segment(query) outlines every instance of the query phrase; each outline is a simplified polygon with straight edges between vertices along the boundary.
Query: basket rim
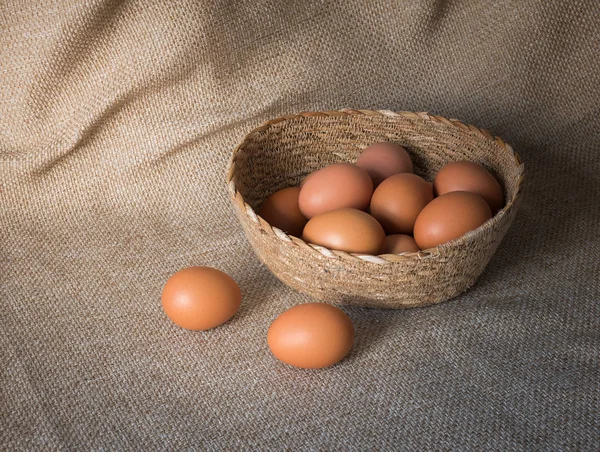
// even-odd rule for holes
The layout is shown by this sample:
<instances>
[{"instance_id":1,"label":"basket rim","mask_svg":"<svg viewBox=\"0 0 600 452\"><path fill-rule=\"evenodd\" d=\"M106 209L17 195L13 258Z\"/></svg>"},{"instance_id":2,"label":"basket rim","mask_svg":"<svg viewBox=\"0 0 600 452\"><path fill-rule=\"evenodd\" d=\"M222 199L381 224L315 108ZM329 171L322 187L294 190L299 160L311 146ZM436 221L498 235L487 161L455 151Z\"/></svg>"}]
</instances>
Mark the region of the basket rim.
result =
<instances>
[{"instance_id":1,"label":"basket rim","mask_svg":"<svg viewBox=\"0 0 600 452\"><path fill-rule=\"evenodd\" d=\"M501 138L493 135L488 131L470 124L466 124L461 121L423 112L358 109L345 108L340 110L324 111L308 111L276 117L263 123L246 134L240 142L234 149L229 161L226 179L231 197L233 202L238 204L252 222L260 225L265 232L272 234L278 239L300 247L312 253L316 253L329 258L341 258L345 260L368 262L379 264L391 264L414 259L434 258L440 255L444 248L451 248L477 236L480 231L492 222L497 222L512 209L522 194L524 183L524 163L512 147ZM435 247L411 253L370 255L359 253L348 253L343 251L329 249L325 247L307 242L301 238L288 234L276 227L271 226L268 222L258 215L250 205L246 203L241 194L237 189L233 180L236 167L236 157L246 142L255 134L262 132L279 123L299 118L342 116L356 116L354 115L373 116L402 117L407 119L425 121L445 125L472 132L494 142L513 157L520 173L515 194L500 211L478 228L468 232L462 236Z\"/></svg>"}]
</instances>

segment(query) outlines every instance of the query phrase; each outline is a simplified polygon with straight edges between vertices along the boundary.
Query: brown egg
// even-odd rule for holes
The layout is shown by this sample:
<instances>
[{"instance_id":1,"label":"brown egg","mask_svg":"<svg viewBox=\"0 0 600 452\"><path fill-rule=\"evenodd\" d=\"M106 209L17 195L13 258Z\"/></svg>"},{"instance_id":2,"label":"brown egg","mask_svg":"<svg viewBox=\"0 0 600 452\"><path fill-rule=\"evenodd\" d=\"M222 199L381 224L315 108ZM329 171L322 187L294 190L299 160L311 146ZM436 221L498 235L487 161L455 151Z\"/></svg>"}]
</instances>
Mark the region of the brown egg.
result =
<instances>
[{"instance_id":1,"label":"brown egg","mask_svg":"<svg viewBox=\"0 0 600 452\"><path fill-rule=\"evenodd\" d=\"M371 215L377 219L384 228L387 234L412 234L415 221L421 211L433 198L433 193L430 184L420 177L411 173L400 173L392 176L385 180L378 186L373 195L370 206Z\"/></svg>"},{"instance_id":2,"label":"brown egg","mask_svg":"<svg viewBox=\"0 0 600 452\"><path fill-rule=\"evenodd\" d=\"M354 330L351 320L341 309L325 303L308 303L293 307L282 314L272 323L268 331L267 340L269 348L275 357L283 362L296 367L315 369L329 367L343 359L351 349L354 337Z\"/></svg>"},{"instance_id":3,"label":"brown egg","mask_svg":"<svg viewBox=\"0 0 600 452\"><path fill-rule=\"evenodd\" d=\"M460 237L466 233L477 228L491 218L492 214L489 206L481 196L472 193L461 191L457 191L444 194L436 198L426 206L418 216L414 229L414 237L417 244L422 250L434 247Z\"/></svg>"},{"instance_id":4,"label":"brown egg","mask_svg":"<svg viewBox=\"0 0 600 452\"><path fill-rule=\"evenodd\" d=\"M401 234L394 234L388 236L385 238L384 247L382 254L398 254L410 252L417 252L421 250L417 245L413 237L409 235Z\"/></svg>"},{"instance_id":5,"label":"brown egg","mask_svg":"<svg viewBox=\"0 0 600 452\"><path fill-rule=\"evenodd\" d=\"M371 145L364 149L356 162L356 165L366 170L371 177L376 188L382 181L395 174L400 173L413 173L413 165L409 155L403 147L395 143L387 142L379 142Z\"/></svg>"},{"instance_id":6,"label":"brown egg","mask_svg":"<svg viewBox=\"0 0 600 452\"><path fill-rule=\"evenodd\" d=\"M353 164L347 163L335 163L315 172L305 179L299 195L299 207L304 216L310 219L314 216L325 212L345 207L363 210L367 208L373 191L373 185L371 179L366 171Z\"/></svg>"},{"instance_id":7,"label":"brown egg","mask_svg":"<svg viewBox=\"0 0 600 452\"><path fill-rule=\"evenodd\" d=\"M436 175L434 181L434 189L437 195L442 195L449 192L458 191L466 191L480 195L490 206L493 214L502 208L504 204L502 189L499 183L490 172L481 165L477 163L466 161L459 161L446 164Z\"/></svg>"},{"instance_id":8,"label":"brown egg","mask_svg":"<svg viewBox=\"0 0 600 452\"><path fill-rule=\"evenodd\" d=\"M301 181L299 185L300 188L302 188L304 184L305 184L307 180L314 172L306 175Z\"/></svg>"},{"instance_id":9,"label":"brown egg","mask_svg":"<svg viewBox=\"0 0 600 452\"><path fill-rule=\"evenodd\" d=\"M165 285L162 294L162 303L163 309L169 318L178 325L189 330L207 330L223 324L237 312L241 302L241 291L235 281L228 275L214 268L197 266L183 269L171 276Z\"/></svg>"},{"instance_id":10,"label":"brown egg","mask_svg":"<svg viewBox=\"0 0 600 452\"><path fill-rule=\"evenodd\" d=\"M385 233L380 224L371 215L356 209L342 208L315 216L306 225L303 232L303 240L309 243L323 246L330 249L344 251L350 253L356 253L376 255L380 253L385 239Z\"/></svg>"},{"instance_id":11,"label":"brown egg","mask_svg":"<svg viewBox=\"0 0 600 452\"><path fill-rule=\"evenodd\" d=\"M303 228L308 220L302 214L298 205L298 199L300 191L300 187L289 187L275 192L266 199L261 206L258 214L272 226L276 227L287 233L297 237L301 237Z\"/></svg>"}]
</instances>

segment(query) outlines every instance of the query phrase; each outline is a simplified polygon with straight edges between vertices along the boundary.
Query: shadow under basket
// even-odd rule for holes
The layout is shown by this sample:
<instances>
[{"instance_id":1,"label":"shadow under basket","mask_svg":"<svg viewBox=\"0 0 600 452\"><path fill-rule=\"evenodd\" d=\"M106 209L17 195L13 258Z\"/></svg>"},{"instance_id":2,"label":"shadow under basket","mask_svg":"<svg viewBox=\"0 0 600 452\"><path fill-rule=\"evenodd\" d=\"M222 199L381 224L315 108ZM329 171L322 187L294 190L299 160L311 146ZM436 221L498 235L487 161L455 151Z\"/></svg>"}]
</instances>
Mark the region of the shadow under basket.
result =
<instances>
[{"instance_id":1,"label":"shadow under basket","mask_svg":"<svg viewBox=\"0 0 600 452\"><path fill-rule=\"evenodd\" d=\"M471 287L483 271L514 219L521 196L525 167L508 144L484 130L452 120L423 113L359 110L300 113L271 120L249 133L233 152L227 179L235 210L251 245L262 262L285 284L318 300L328 302L382 308L399 308L428 305L450 299ZM467 160L480 163L498 179L504 191L505 207L483 225L459 238L434 248L411 254L370 256L331 250L311 244L271 226L256 214L262 202L275 191L291 186L297 186L307 174L336 162L355 162L364 148L381 140L401 144L411 156L415 172L430 182L441 167L452 161Z\"/></svg>"}]
</instances>

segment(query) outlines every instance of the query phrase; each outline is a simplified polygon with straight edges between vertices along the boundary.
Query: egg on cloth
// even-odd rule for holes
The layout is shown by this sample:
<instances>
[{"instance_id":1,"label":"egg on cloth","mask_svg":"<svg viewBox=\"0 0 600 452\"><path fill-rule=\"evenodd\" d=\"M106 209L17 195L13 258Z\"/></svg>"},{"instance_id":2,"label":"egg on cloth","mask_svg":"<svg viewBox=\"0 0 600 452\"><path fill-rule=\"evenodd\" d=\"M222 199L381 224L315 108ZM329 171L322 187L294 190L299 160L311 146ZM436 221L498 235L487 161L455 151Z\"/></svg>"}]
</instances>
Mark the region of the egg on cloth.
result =
<instances>
[{"instance_id":1,"label":"egg on cloth","mask_svg":"<svg viewBox=\"0 0 600 452\"><path fill-rule=\"evenodd\" d=\"M292 366L300 368L317 369L331 366L342 360L348 353L353 345L354 335L354 328L350 319L340 308L324 303L306 303L294 307L286 311L274 320L268 331L267 342L272 353L279 360Z\"/></svg>"},{"instance_id":2,"label":"egg on cloth","mask_svg":"<svg viewBox=\"0 0 600 452\"><path fill-rule=\"evenodd\" d=\"M196 266L180 270L170 277L164 287L162 294L162 307L167 316L177 325L190 330L208 330L224 323L234 316L240 306L242 297L240 289L235 280L225 273L215 268Z\"/></svg>"}]
</instances>

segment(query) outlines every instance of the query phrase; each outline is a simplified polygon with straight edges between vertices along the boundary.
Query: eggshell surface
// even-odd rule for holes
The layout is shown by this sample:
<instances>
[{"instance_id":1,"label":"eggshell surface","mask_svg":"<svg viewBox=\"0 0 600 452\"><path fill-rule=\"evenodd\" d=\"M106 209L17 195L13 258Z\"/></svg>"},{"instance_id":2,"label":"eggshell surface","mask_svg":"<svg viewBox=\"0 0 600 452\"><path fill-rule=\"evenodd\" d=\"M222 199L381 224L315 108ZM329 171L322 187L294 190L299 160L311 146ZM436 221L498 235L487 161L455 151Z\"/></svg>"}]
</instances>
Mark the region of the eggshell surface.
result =
<instances>
[{"instance_id":1,"label":"eggshell surface","mask_svg":"<svg viewBox=\"0 0 600 452\"><path fill-rule=\"evenodd\" d=\"M299 208L298 201L300 191L300 187L289 187L278 191L269 196L262 204L258 213L263 218L272 226L276 227L287 233L297 237L301 237L303 229L308 220L301 212Z\"/></svg>"},{"instance_id":2,"label":"eggshell surface","mask_svg":"<svg viewBox=\"0 0 600 452\"><path fill-rule=\"evenodd\" d=\"M268 346L275 357L280 361L299 368L316 369L332 366L344 358L351 349L354 338L354 328L350 319L340 308L324 303L308 303L293 307L280 315L271 325L268 331L267 338Z\"/></svg>"},{"instance_id":3,"label":"eggshell surface","mask_svg":"<svg viewBox=\"0 0 600 452\"><path fill-rule=\"evenodd\" d=\"M356 162L356 165L366 170L372 179L375 187L379 185L382 181L395 174L400 173L413 173L413 165L409 155L403 147L395 143L387 142L379 142L371 145L364 149Z\"/></svg>"},{"instance_id":4,"label":"eggshell surface","mask_svg":"<svg viewBox=\"0 0 600 452\"><path fill-rule=\"evenodd\" d=\"M241 292L238 285L230 276L219 270L213 268L196 266L183 269L171 276L165 285L162 294L162 303L163 309L169 318L178 325L189 330L207 330L223 324L237 312L241 302Z\"/></svg>"},{"instance_id":5,"label":"eggshell surface","mask_svg":"<svg viewBox=\"0 0 600 452\"><path fill-rule=\"evenodd\" d=\"M491 209L481 196L469 192L459 191L447 193L436 198L425 207L417 218L414 229L414 237L417 244L421 249L428 249L442 244L462 236L466 233L479 227L492 217Z\"/></svg>"},{"instance_id":6,"label":"eggshell surface","mask_svg":"<svg viewBox=\"0 0 600 452\"><path fill-rule=\"evenodd\" d=\"M323 246L330 249L345 251L350 253L379 254L382 249L385 238L385 232L379 223L371 215L356 209L344 208L323 213L312 218L306 225L303 232L303 240L309 243Z\"/></svg>"},{"instance_id":7,"label":"eggshell surface","mask_svg":"<svg viewBox=\"0 0 600 452\"><path fill-rule=\"evenodd\" d=\"M412 236L403 234L394 234L385 237L384 248L382 254L399 254L409 252L418 252L420 249Z\"/></svg>"},{"instance_id":8,"label":"eggshell surface","mask_svg":"<svg viewBox=\"0 0 600 452\"><path fill-rule=\"evenodd\" d=\"M381 223L387 234L412 234L414 225L417 217L421 211L433 198L433 192L430 184L420 177L411 173L401 173L392 176L382 182L374 192L370 205L370 214Z\"/></svg>"},{"instance_id":9,"label":"eggshell surface","mask_svg":"<svg viewBox=\"0 0 600 452\"><path fill-rule=\"evenodd\" d=\"M481 165L477 163L468 161L458 161L449 163L440 169L434 179L434 190L437 195L441 195L455 191L465 191L480 195L490 206L493 214L502 208L504 201L502 189L499 183L491 173Z\"/></svg>"},{"instance_id":10,"label":"eggshell surface","mask_svg":"<svg viewBox=\"0 0 600 452\"><path fill-rule=\"evenodd\" d=\"M345 207L363 210L368 207L373 191L373 184L371 178L365 170L351 163L335 163L310 174L303 182L299 196L299 208L303 215L309 219L321 213Z\"/></svg>"}]
</instances>

